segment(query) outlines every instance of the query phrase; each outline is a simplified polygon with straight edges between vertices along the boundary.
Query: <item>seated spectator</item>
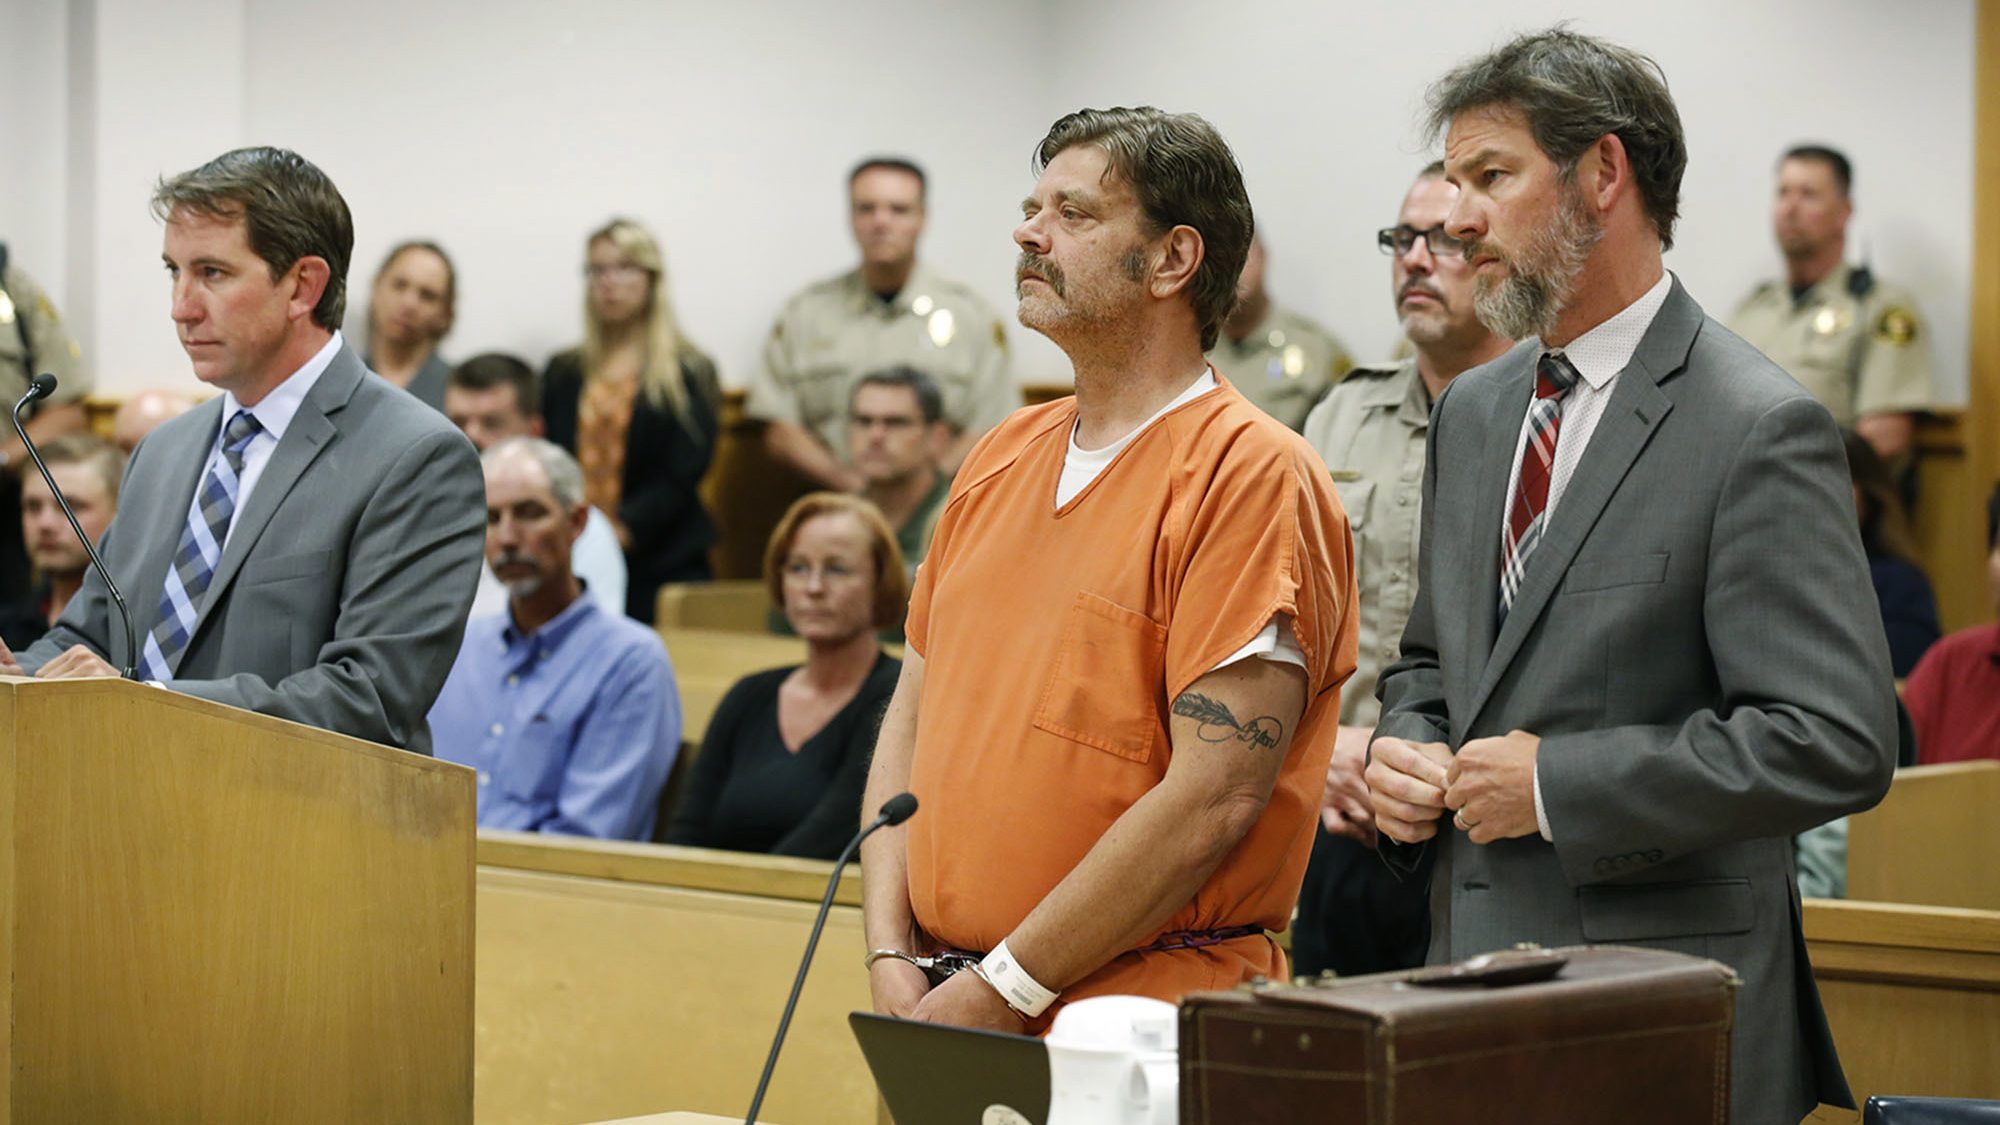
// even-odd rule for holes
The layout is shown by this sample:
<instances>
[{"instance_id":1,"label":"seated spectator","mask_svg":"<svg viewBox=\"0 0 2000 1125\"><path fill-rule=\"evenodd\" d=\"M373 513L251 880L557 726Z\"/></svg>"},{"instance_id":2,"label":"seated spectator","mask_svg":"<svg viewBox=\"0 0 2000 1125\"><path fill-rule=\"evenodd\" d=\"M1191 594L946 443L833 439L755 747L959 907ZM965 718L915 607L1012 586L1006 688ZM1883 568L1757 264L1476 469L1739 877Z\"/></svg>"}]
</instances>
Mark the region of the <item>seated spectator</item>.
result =
<instances>
[{"instance_id":1,"label":"seated spectator","mask_svg":"<svg viewBox=\"0 0 2000 1125\"><path fill-rule=\"evenodd\" d=\"M908 573L912 576L927 550L938 514L948 496L950 479L940 466L952 443L952 430L943 417L943 397L937 383L926 374L908 366L898 366L866 374L856 383L850 399L848 423L848 454L862 481L861 495L876 505L893 529Z\"/></svg>"},{"instance_id":2,"label":"seated spectator","mask_svg":"<svg viewBox=\"0 0 2000 1125\"><path fill-rule=\"evenodd\" d=\"M154 388L140 391L128 398L118 409L113 419L113 440L128 457L141 440L155 428L189 410L195 405L192 399L182 393Z\"/></svg>"},{"instance_id":3,"label":"seated spectator","mask_svg":"<svg viewBox=\"0 0 2000 1125\"><path fill-rule=\"evenodd\" d=\"M1863 542L1889 643L1893 673L1898 679L1907 677L1927 648L1942 634L1931 585L1917 563L1914 541L1899 493L1885 462L1865 438L1850 430L1844 436Z\"/></svg>"},{"instance_id":4,"label":"seated spectator","mask_svg":"<svg viewBox=\"0 0 2000 1125\"><path fill-rule=\"evenodd\" d=\"M438 344L451 329L455 316L455 269L441 247L432 242L419 240L401 243L390 250L372 284L367 312L367 350L363 358L369 368L433 408L441 410L450 366L438 354Z\"/></svg>"},{"instance_id":5,"label":"seated spectator","mask_svg":"<svg viewBox=\"0 0 2000 1125\"><path fill-rule=\"evenodd\" d=\"M479 826L628 839L650 839L661 790L680 746L681 717L674 675L663 644L651 630L604 610L583 594L571 567L571 549L587 523L581 469L567 453L539 438L513 438L495 444L481 455L487 494L486 561L509 591L508 612L471 622L453 669L429 715L437 756L477 769Z\"/></svg>"},{"instance_id":6,"label":"seated spectator","mask_svg":"<svg viewBox=\"0 0 2000 1125\"><path fill-rule=\"evenodd\" d=\"M8 607L0 621L0 636L14 651L23 651L48 630L80 587L90 559L40 472L28 465L21 482L22 533L28 557L39 580L28 602ZM115 446L96 437L78 434L55 438L40 447L45 462L70 504L80 526L94 544L101 539L115 512L126 458Z\"/></svg>"},{"instance_id":7,"label":"seated spectator","mask_svg":"<svg viewBox=\"0 0 2000 1125\"><path fill-rule=\"evenodd\" d=\"M444 413L481 452L507 437L542 437L539 378L528 365L516 357L502 353L484 353L453 368L444 391ZM573 569L589 595L609 612L622 616L626 610L627 576L624 556L609 520L595 508L588 508L588 521L571 554ZM507 590L489 567L483 567L470 617L476 619L501 612L507 605Z\"/></svg>"},{"instance_id":8,"label":"seated spectator","mask_svg":"<svg viewBox=\"0 0 2000 1125\"><path fill-rule=\"evenodd\" d=\"M1984 758L2000 758L2000 625L1999 621L1953 633L1932 647L1909 676L1903 694L1916 731L1919 763L1927 764ZM2000 619L2000 486L1996 486L1987 506L1988 546L1987 574L1995 617Z\"/></svg>"},{"instance_id":9,"label":"seated spectator","mask_svg":"<svg viewBox=\"0 0 2000 1125\"><path fill-rule=\"evenodd\" d=\"M765 558L765 579L774 600L809 647L807 663L751 675L733 686L715 710L667 836L667 843L833 859L859 826L862 793L880 719L900 673L900 663L880 650L873 631L900 618L908 595L904 569L890 529L871 505L853 496L821 492L793 503L774 533Z\"/></svg>"},{"instance_id":10,"label":"seated spectator","mask_svg":"<svg viewBox=\"0 0 2000 1125\"><path fill-rule=\"evenodd\" d=\"M670 303L663 256L653 235L629 220L615 220L587 239L585 339L580 347L553 356L544 374L542 411L550 440L574 453L584 468L587 502L609 516L626 556L628 579L627 613L638 621L653 622L658 589L663 583L707 580L711 575L706 552L717 540L716 527L699 499L697 488L713 456L719 434L719 384L713 363L681 334Z\"/></svg>"}]
</instances>

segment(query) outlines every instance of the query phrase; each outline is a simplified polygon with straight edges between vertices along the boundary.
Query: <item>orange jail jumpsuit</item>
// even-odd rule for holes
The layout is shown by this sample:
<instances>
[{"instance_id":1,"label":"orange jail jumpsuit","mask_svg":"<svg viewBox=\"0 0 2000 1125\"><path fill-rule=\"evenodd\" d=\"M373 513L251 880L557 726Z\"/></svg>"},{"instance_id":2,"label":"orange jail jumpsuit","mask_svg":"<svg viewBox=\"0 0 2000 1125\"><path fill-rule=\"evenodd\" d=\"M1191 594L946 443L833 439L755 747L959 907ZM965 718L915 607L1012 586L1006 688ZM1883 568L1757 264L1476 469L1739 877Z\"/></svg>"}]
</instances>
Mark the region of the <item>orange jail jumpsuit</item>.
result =
<instances>
[{"instance_id":1,"label":"orange jail jumpsuit","mask_svg":"<svg viewBox=\"0 0 2000 1125\"><path fill-rule=\"evenodd\" d=\"M1224 383L1152 422L1066 505L1055 508L1057 484L1077 413L1073 397L1017 412L982 440L960 470L917 579L907 623L908 642L926 661L910 784L922 807L908 834L909 891L915 919L929 935L950 947L983 953L1007 937L1123 812L1164 777L1170 757L1170 702L1284 614L1306 662L1308 699L1274 792L1258 823L1161 933L1247 925L1285 929L1299 892L1337 722L1339 690L1356 661L1356 599L1350 531L1327 470L1311 448ZM1199 949L1123 954L1062 993L1063 1002L1106 993L1166 998L1287 973L1283 953L1259 933Z\"/></svg>"}]
</instances>

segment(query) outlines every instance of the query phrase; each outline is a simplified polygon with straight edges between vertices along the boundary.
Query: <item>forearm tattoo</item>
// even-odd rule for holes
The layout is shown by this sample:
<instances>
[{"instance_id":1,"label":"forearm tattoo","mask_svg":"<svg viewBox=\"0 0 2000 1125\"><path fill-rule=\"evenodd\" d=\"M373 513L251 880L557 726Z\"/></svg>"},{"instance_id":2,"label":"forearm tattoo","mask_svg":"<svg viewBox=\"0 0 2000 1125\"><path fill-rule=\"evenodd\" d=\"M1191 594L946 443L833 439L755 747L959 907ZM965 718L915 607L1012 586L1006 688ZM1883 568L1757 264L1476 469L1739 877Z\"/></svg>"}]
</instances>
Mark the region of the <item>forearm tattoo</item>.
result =
<instances>
[{"instance_id":1,"label":"forearm tattoo","mask_svg":"<svg viewBox=\"0 0 2000 1125\"><path fill-rule=\"evenodd\" d=\"M1171 708L1173 714L1198 721L1197 736L1205 742L1217 743L1234 741L1266 749L1275 749L1283 735L1283 724L1273 716L1261 716L1245 723L1239 722L1227 706L1219 701L1195 692L1185 692L1174 701Z\"/></svg>"}]
</instances>

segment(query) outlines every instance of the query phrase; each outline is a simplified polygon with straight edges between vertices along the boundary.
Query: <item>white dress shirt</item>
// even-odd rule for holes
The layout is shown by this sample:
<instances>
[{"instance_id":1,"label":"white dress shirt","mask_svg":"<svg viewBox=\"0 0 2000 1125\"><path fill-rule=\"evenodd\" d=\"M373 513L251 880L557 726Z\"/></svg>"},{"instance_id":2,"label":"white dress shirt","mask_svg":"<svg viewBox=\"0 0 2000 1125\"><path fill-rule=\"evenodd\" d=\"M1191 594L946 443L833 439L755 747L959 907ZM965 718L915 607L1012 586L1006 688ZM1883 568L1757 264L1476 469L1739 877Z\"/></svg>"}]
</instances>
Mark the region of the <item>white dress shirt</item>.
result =
<instances>
[{"instance_id":1,"label":"white dress shirt","mask_svg":"<svg viewBox=\"0 0 2000 1125\"><path fill-rule=\"evenodd\" d=\"M1553 520L1556 507L1611 398L1621 372L1628 365L1671 290L1672 276L1664 271L1661 277L1646 293L1618 313L1578 337L1561 351L1581 377L1564 399L1544 519ZM1505 511L1511 511L1533 413L1524 418L1515 453ZM1537 767L1533 783L1534 808L1539 834L1546 840L1553 841L1546 816ZM1504 520L1500 532L1504 545L1507 529Z\"/></svg>"}]
</instances>

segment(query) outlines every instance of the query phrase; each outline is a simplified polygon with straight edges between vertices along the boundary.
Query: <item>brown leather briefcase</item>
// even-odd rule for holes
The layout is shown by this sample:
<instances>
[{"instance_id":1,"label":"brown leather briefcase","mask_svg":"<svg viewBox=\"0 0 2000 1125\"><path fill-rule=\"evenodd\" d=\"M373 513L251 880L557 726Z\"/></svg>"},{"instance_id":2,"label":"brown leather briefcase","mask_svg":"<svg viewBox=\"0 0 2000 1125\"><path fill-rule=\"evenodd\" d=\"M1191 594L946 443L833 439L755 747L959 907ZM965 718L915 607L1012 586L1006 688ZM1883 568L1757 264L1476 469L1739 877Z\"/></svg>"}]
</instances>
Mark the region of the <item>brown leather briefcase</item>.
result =
<instances>
[{"instance_id":1,"label":"brown leather briefcase","mask_svg":"<svg viewBox=\"0 0 2000 1125\"><path fill-rule=\"evenodd\" d=\"M1472 1121L1485 1125L1696 1125L1728 1122L1730 1045L1737 977L1717 962L1664 951L1611 945L1492 953L1457 965L1296 985L1256 984L1233 991L1189 995L1180 1005L1180 1125L1434 1125Z\"/></svg>"}]
</instances>

